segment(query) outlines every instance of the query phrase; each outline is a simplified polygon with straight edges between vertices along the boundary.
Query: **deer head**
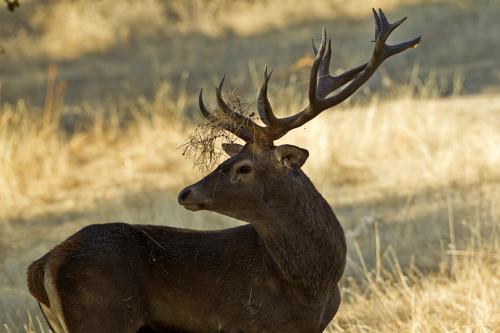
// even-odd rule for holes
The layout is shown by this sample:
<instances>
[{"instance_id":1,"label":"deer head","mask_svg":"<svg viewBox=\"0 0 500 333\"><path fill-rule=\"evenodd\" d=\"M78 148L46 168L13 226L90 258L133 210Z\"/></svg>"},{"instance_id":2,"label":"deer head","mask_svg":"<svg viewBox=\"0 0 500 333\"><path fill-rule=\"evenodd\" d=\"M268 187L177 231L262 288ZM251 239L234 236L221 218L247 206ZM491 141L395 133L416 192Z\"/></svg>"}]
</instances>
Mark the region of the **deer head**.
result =
<instances>
[{"instance_id":1,"label":"deer head","mask_svg":"<svg viewBox=\"0 0 500 333\"><path fill-rule=\"evenodd\" d=\"M398 27L406 18L390 24L381 9L377 12L373 10L375 22L375 34L374 47L371 58L367 63L348 70L336 77L329 73L331 53L331 41L323 30L321 43L318 50L313 43L315 58L311 68L309 86L309 105L297 114L282 118L275 116L267 96L268 83L272 73L264 70L264 78L258 99L257 108L263 126L232 110L222 97L223 78L216 88L217 105L227 120L222 124L223 128L244 140L246 145L227 144L222 147L230 157L209 174L198 182L182 190L179 195L179 203L188 209L195 210L203 209L213 211L250 222L260 221L280 207L291 207L309 188L307 177L300 169L307 159L309 151L292 145L275 146L274 141L282 137L291 130L303 125L317 116L322 112L344 101L356 91L369 79L384 60L391 56L418 45L420 37L395 45L386 45L386 41L392 31ZM199 95L199 105L202 115L209 120L215 121L215 117L203 104L203 90ZM339 89L335 94L329 95Z\"/></svg>"}]
</instances>

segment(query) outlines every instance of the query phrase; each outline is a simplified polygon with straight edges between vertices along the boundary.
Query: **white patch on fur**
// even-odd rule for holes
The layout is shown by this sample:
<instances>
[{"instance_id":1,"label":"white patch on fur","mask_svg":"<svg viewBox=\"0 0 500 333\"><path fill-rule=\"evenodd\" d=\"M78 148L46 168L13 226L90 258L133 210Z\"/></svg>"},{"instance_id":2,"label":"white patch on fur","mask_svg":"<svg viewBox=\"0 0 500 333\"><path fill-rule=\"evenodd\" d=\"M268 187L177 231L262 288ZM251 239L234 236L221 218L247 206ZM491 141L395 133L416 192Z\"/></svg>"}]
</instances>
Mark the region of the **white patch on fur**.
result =
<instances>
[{"instance_id":1,"label":"white patch on fur","mask_svg":"<svg viewBox=\"0 0 500 333\"><path fill-rule=\"evenodd\" d=\"M64 332L57 318L51 310L51 309L44 304L43 303L39 303L42 311L50 326L54 331L55 329L55 333L64 333Z\"/></svg>"},{"instance_id":2,"label":"white patch on fur","mask_svg":"<svg viewBox=\"0 0 500 333\"><path fill-rule=\"evenodd\" d=\"M68 333L69 331L66 324L64 320L62 308L60 298L57 292L54 280L51 273L51 269L46 268L44 274L44 284L45 290L49 299L50 305L50 309L43 304L41 304L42 310L46 316L51 325L56 332L54 333Z\"/></svg>"}]
</instances>

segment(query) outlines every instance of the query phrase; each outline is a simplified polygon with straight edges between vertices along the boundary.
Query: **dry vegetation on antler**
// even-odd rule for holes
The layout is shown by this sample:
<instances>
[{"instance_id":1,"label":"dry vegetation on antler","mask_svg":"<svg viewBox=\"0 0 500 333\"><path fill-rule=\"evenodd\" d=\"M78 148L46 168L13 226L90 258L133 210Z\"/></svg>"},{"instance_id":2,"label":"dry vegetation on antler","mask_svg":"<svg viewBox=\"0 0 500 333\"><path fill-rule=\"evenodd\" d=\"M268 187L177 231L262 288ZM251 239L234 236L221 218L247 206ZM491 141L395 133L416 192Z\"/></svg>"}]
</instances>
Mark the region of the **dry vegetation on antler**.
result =
<instances>
[{"instance_id":1,"label":"dry vegetation on antler","mask_svg":"<svg viewBox=\"0 0 500 333\"><path fill-rule=\"evenodd\" d=\"M368 54L363 48L373 24L365 1L317 1L313 2L279 1L144 1L140 9L137 1L95 1L93 6L85 6L85 1L23 2L14 14L1 9L0 44L4 50L0 59L0 332L41 332L36 317L40 313L25 289L24 270L29 262L81 227L93 222L120 221L206 228L233 226L234 221L208 214L191 214L176 205L175 195L182 187L201 176L192 163L208 167L217 159L219 141L233 140L216 129L185 116L196 109L198 89L211 87L217 78L206 73L231 73L226 90L237 87L240 98L229 98L248 114L255 110L254 95L261 80L261 70L266 62L276 69L269 92L276 114L283 116L297 111L306 104L306 74L310 61L309 38L325 25L335 38L335 66L351 67L365 61ZM385 8L390 17L409 16L408 31L422 32L424 40L417 57L393 60L352 103L331 114L321 115L305 128L292 131L286 141L306 148L311 152L305 170L335 209L348 234L349 258L341 310L330 328L330 332L500 332L500 245L499 241L500 201L500 98L498 94L498 1L482 1L382 0L372 5ZM47 92L47 67L57 62L59 71L50 85ZM208 92L208 107L215 105ZM28 322L27 309L34 320Z\"/></svg>"},{"instance_id":2,"label":"dry vegetation on antler","mask_svg":"<svg viewBox=\"0 0 500 333\"><path fill-rule=\"evenodd\" d=\"M206 119L199 122L197 126L188 134L188 139L181 147L183 151L183 156L192 159L194 167L206 173L219 163L225 154L221 148L221 144L234 142L237 138L232 134L225 130L224 125L231 124L236 128L242 128L243 123L238 123L238 120L223 112L218 108L210 113L215 118L210 121ZM250 103L244 103L233 91L226 99L228 106L237 113L250 119L255 118L255 112L252 112Z\"/></svg>"}]
</instances>

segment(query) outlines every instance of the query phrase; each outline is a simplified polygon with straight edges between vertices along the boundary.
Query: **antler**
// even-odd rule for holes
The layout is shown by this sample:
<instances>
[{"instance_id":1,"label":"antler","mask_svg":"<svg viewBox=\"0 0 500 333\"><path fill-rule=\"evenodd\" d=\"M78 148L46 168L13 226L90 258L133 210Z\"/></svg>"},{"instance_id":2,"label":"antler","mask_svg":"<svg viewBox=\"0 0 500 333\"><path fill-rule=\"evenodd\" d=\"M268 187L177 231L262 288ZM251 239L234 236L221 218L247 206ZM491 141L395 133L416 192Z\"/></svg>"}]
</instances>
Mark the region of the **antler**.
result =
<instances>
[{"instance_id":1,"label":"antler","mask_svg":"<svg viewBox=\"0 0 500 333\"><path fill-rule=\"evenodd\" d=\"M260 90L257 106L260 118L266 127L259 126L249 119L230 110L220 96L223 79L216 90L219 107L224 112L238 118L238 123L246 124L238 132L229 124L226 129L248 142L259 141L263 144L270 144L284 135L292 129L299 127L314 118L322 112L342 102L353 94L369 79L384 60L407 49L416 47L421 40L420 36L414 39L395 45L387 45L386 41L391 33L406 20L406 17L394 23L389 23L383 11L379 9L378 13L373 9L375 24L375 43L371 58L367 63L353 68L337 76L333 76L329 72L331 53L331 39L327 43L326 30L323 28L322 39L319 50L313 45L315 56L311 69L309 88L309 105L299 113L285 118L277 118L274 114L267 96L267 87L272 71L268 75L267 66L264 72L264 80ZM203 105L200 92L200 107L204 116L210 119L210 114ZM345 87L337 93L329 97L326 96L345 85Z\"/></svg>"},{"instance_id":2,"label":"antler","mask_svg":"<svg viewBox=\"0 0 500 333\"><path fill-rule=\"evenodd\" d=\"M224 100L222 96L222 89L225 78L225 74L219 84L215 89L218 107L222 113L222 117L218 117L211 113L205 106L203 100L203 89L200 90L199 97L199 107L202 114L206 119L214 123L216 123L228 131L248 142L254 142L257 135L257 130L260 134L262 131L262 127L254 123L251 119L240 114L232 110L231 109Z\"/></svg>"},{"instance_id":3,"label":"antler","mask_svg":"<svg viewBox=\"0 0 500 333\"><path fill-rule=\"evenodd\" d=\"M386 45L385 43L391 32L407 19L406 17L392 24L388 22L384 13L380 8L378 13L373 9L375 24L375 45L370 62L349 70L336 77L329 74L328 70L331 56L331 40L326 46L326 31L323 29L322 39L319 50L315 50L316 55L311 68L309 91L309 105L303 111L289 117L278 119L274 119L274 124L265 128L269 137L275 140L281 137L291 130L301 126L315 117L323 111L332 107L342 102L350 96L369 79L384 60L409 48L417 46L421 39L420 37L395 45ZM330 97L324 98L335 90L348 83L350 83L338 93ZM260 99L267 100L267 96L263 95L261 90L261 94ZM265 106L268 102L261 102ZM273 113L270 108L268 113ZM318 81L318 73L321 75ZM272 118L267 114L268 119ZM266 81L263 85L267 85Z\"/></svg>"}]
</instances>

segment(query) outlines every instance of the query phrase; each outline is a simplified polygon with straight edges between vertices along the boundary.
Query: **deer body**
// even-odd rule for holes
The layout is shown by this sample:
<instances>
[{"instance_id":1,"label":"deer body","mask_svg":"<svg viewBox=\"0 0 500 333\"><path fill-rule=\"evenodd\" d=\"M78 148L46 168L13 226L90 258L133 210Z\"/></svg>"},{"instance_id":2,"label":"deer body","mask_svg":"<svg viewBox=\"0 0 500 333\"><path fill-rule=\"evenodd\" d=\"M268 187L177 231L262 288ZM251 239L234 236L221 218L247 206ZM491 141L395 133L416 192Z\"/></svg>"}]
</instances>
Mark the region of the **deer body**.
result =
<instances>
[{"instance_id":1,"label":"deer body","mask_svg":"<svg viewBox=\"0 0 500 333\"><path fill-rule=\"evenodd\" d=\"M338 283L345 268L346 248L344 233L331 208L301 169L308 157L307 150L291 145L274 146L274 141L349 97L372 75L383 60L418 44L421 38L390 46L384 44L389 35L403 20L390 24L381 10L375 13L375 47L370 61L336 76L328 74L331 50L325 31L311 69L308 106L299 113L283 118L275 117L267 96L267 86L270 76L266 68L257 106L264 127L230 109L222 97L223 79L216 89L217 102L222 118L206 109L200 91L199 104L202 114L213 124L243 139L245 144L226 144L222 146L230 157L204 178L179 193L178 202L189 210L208 210L248 222L245 226L218 231L198 231L157 226L116 224L92 225L81 230L29 266L28 273L28 287L38 302L49 324L56 333L147 332L322 332L337 312L340 302ZM341 87L338 93L328 96Z\"/></svg>"},{"instance_id":2,"label":"deer body","mask_svg":"<svg viewBox=\"0 0 500 333\"><path fill-rule=\"evenodd\" d=\"M49 298L58 298L63 307L62 317L70 332L95 331L96 324L107 318L120 318L133 333L145 326L160 332L171 328L191 332L321 332L330 321L339 306L340 296L337 284L342 274L345 263L345 242L343 232L332 210L301 171L292 176L298 178L288 194L292 201L297 200L298 210L291 210L288 205L270 204L267 219L251 220L250 224L219 231L199 231L157 226L133 225L122 223L91 225L81 230L32 265L32 274L41 269L59 278L53 282L58 290L67 291L58 295L48 295L48 301L43 312L47 313L50 304L56 303ZM104 328L103 332L111 332L112 328ZM72 325L83 328L74 331ZM35 295L40 291L32 290Z\"/></svg>"}]
</instances>

